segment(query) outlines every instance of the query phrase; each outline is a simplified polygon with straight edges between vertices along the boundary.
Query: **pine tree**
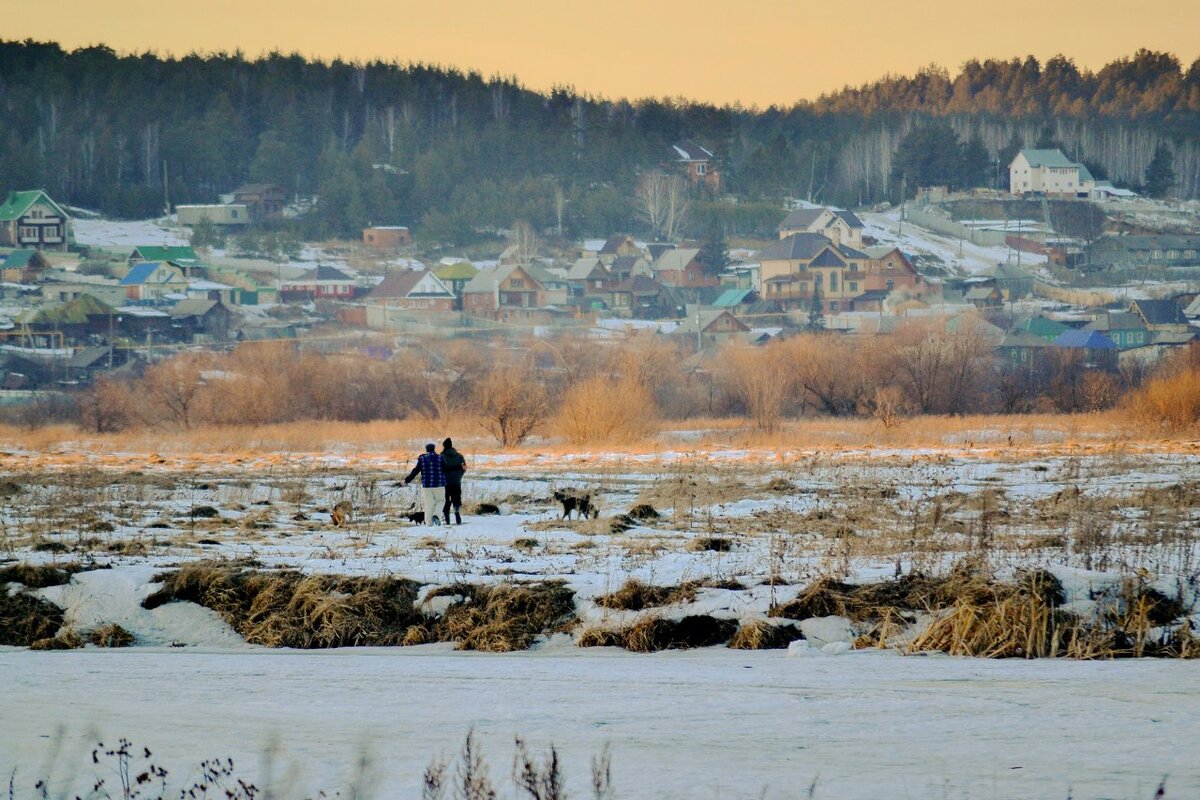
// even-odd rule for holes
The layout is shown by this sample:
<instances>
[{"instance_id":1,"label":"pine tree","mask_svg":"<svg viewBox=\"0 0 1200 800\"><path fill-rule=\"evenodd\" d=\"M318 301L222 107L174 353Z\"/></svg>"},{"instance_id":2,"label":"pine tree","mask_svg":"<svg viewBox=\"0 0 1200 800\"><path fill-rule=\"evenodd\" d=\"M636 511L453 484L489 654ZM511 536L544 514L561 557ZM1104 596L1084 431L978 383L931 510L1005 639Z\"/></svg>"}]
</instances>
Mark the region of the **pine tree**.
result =
<instances>
[{"instance_id":1,"label":"pine tree","mask_svg":"<svg viewBox=\"0 0 1200 800\"><path fill-rule=\"evenodd\" d=\"M821 331L825 330L825 326L823 302L823 294L819 283L814 282L814 289L811 297L808 321L806 329L812 331Z\"/></svg>"},{"instance_id":2,"label":"pine tree","mask_svg":"<svg viewBox=\"0 0 1200 800\"><path fill-rule=\"evenodd\" d=\"M1159 143L1145 172L1145 193L1152 197L1159 198L1167 196L1177 179L1174 167L1174 158L1173 153L1164 143Z\"/></svg>"},{"instance_id":3,"label":"pine tree","mask_svg":"<svg viewBox=\"0 0 1200 800\"><path fill-rule=\"evenodd\" d=\"M729 259L724 227L718 218L714 217L709 224L707 234L698 255L698 259L703 266L706 274L717 275L729 265Z\"/></svg>"}]
</instances>

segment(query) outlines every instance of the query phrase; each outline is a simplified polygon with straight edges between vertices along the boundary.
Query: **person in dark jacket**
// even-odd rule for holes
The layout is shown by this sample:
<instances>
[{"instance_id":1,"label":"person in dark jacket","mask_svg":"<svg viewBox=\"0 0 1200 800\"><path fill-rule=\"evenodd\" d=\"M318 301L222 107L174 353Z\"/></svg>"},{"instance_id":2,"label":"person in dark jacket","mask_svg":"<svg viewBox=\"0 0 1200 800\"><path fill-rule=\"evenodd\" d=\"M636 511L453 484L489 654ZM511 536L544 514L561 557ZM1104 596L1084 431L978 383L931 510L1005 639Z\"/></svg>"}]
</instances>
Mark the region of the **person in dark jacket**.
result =
<instances>
[{"instance_id":1,"label":"person in dark jacket","mask_svg":"<svg viewBox=\"0 0 1200 800\"><path fill-rule=\"evenodd\" d=\"M428 443L425 447L426 452L418 457L416 465L404 480L406 486L419 474L422 481L422 497L426 524L434 525L441 524L437 514L439 507L445 500L445 492L446 480L441 457L436 451L434 443Z\"/></svg>"},{"instance_id":2,"label":"person in dark jacket","mask_svg":"<svg viewBox=\"0 0 1200 800\"><path fill-rule=\"evenodd\" d=\"M443 449L441 455L445 480L445 503L443 507L443 517L449 523L451 506L453 506L455 524L461 524L461 482L466 469L465 459L460 452L453 447L452 439L448 437L443 442Z\"/></svg>"}]
</instances>

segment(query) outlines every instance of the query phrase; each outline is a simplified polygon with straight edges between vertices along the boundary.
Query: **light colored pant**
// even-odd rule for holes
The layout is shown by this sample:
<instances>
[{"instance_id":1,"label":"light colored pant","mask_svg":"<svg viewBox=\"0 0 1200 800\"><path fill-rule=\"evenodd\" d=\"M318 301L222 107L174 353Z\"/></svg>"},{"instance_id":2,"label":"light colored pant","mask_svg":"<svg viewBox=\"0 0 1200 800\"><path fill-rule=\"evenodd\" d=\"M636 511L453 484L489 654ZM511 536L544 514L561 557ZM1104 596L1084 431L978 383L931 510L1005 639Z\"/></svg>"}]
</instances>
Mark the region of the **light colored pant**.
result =
<instances>
[{"instance_id":1,"label":"light colored pant","mask_svg":"<svg viewBox=\"0 0 1200 800\"><path fill-rule=\"evenodd\" d=\"M422 498L424 507L425 519L425 524L431 525L435 516L440 517L445 498L445 491L444 487L434 487L430 488L422 487Z\"/></svg>"}]
</instances>

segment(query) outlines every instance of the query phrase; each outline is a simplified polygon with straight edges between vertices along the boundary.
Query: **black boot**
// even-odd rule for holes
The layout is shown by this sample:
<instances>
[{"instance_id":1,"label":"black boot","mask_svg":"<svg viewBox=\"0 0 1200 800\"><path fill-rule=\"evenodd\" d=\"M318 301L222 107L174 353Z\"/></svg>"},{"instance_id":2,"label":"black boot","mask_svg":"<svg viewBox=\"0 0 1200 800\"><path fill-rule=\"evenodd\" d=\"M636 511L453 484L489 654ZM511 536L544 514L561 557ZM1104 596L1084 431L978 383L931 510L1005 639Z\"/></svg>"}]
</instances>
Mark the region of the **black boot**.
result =
<instances>
[{"instance_id":1,"label":"black boot","mask_svg":"<svg viewBox=\"0 0 1200 800\"><path fill-rule=\"evenodd\" d=\"M455 522L456 525L461 525L462 523L461 517L460 513L456 510L454 514Z\"/></svg>"}]
</instances>

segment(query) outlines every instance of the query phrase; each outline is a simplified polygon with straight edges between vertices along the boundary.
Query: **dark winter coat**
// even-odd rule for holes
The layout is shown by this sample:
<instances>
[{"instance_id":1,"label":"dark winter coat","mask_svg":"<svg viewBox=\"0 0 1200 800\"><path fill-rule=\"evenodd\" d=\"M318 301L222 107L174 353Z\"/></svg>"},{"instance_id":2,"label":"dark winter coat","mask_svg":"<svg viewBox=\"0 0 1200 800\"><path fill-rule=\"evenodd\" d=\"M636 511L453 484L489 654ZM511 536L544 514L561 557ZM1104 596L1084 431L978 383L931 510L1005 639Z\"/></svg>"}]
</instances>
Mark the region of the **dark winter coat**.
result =
<instances>
[{"instance_id":1,"label":"dark winter coat","mask_svg":"<svg viewBox=\"0 0 1200 800\"><path fill-rule=\"evenodd\" d=\"M441 454L446 485L460 485L466 469L465 457L452 446L445 446Z\"/></svg>"}]
</instances>

